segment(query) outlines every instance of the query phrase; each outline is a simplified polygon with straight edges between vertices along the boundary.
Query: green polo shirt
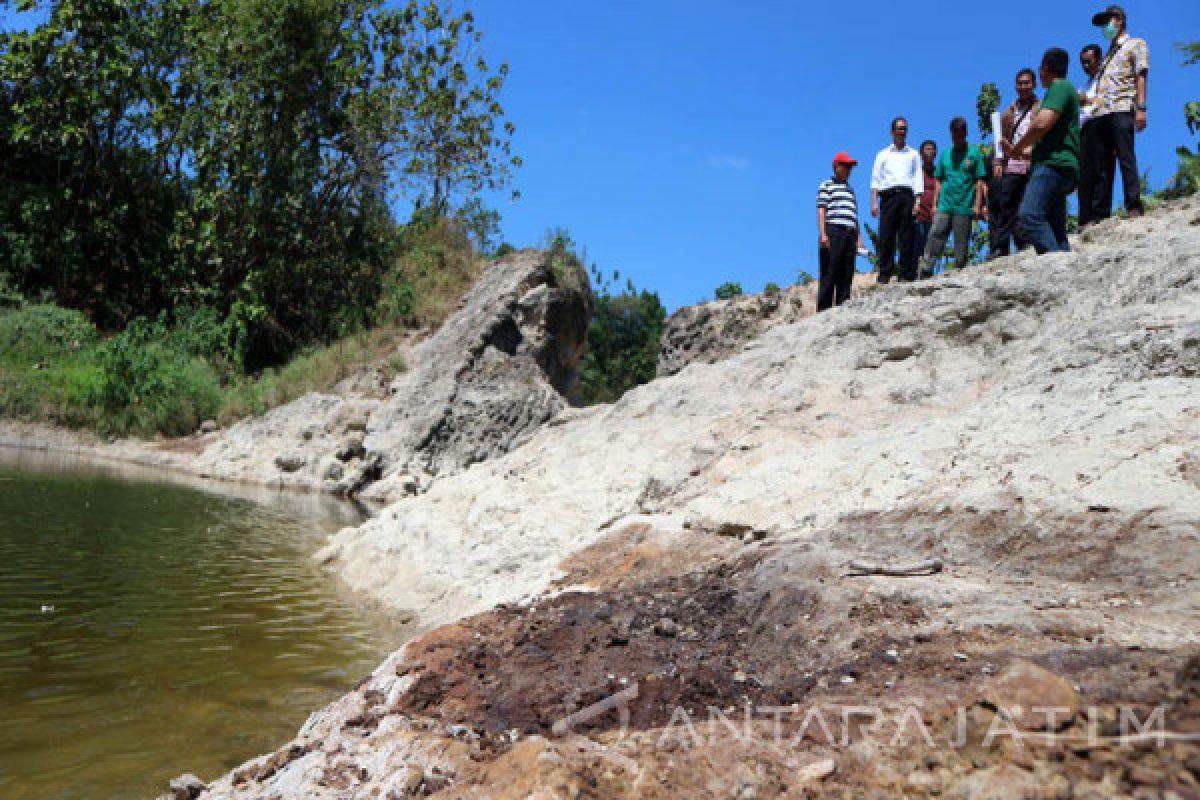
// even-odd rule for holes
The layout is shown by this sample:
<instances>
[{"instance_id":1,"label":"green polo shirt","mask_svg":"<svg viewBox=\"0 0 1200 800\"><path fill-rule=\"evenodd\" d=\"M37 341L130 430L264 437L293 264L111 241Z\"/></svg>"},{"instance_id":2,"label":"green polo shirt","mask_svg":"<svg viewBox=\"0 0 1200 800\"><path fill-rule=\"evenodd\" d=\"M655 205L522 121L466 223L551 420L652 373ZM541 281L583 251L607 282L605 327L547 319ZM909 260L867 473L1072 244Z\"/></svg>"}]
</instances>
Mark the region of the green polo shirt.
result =
<instances>
[{"instance_id":1,"label":"green polo shirt","mask_svg":"<svg viewBox=\"0 0 1200 800\"><path fill-rule=\"evenodd\" d=\"M1067 79L1058 79L1047 90L1041 108L1059 112L1060 116L1053 128L1033 147L1032 158L1034 163L1072 170L1078 175L1080 151L1080 106L1077 88Z\"/></svg>"},{"instance_id":2,"label":"green polo shirt","mask_svg":"<svg viewBox=\"0 0 1200 800\"><path fill-rule=\"evenodd\" d=\"M938 207L938 212L955 215L973 215L975 211L975 194L977 181L985 179L987 174L983 156L980 150L975 146L967 145L961 149L953 148L941 154L935 168L935 178L942 183Z\"/></svg>"}]
</instances>

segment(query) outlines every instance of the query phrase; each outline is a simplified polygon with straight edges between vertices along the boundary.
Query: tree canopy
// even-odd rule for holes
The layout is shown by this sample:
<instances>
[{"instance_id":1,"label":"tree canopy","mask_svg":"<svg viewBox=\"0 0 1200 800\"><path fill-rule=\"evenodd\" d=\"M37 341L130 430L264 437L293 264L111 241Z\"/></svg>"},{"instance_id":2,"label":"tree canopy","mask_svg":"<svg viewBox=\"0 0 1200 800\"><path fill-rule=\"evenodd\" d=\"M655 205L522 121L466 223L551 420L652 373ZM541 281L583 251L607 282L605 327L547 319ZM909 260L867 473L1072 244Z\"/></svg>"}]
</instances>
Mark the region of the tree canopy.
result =
<instances>
[{"instance_id":1,"label":"tree canopy","mask_svg":"<svg viewBox=\"0 0 1200 800\"><path fill-rule=\"evenodd\" d=\"M28 31L0 34L0 274L21 292L85 310L100 326L117 329L136 317L203 307L219 311L232 355L247 367L277 362L306 342L331 338L363 323L379 288L396 240L391 201L402 196L444 215L482 189L505 187L518 160L510 152L511 127L498 100L508 67L491 68L481 55L481 35L470 12L455 13L444 0L414 0L395 8L374 0L28 0L0 5L45 12L45 22Z\"/></svg>"}]
</instances>

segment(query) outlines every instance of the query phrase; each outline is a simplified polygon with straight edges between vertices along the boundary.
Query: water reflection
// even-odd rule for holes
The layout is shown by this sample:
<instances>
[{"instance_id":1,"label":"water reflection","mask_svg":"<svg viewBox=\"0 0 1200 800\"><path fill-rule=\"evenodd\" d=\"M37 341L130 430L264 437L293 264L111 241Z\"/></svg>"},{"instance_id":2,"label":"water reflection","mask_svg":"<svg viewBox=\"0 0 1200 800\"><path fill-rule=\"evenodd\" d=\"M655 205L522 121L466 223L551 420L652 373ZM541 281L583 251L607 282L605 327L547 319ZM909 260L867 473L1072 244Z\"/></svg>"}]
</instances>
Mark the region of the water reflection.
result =
<instances>
[{"instance_id":1,"label":"water reflection","mask_svg":"<svg viewBox=\"0 0 1200 800\"><path fill-rule=\"evenodd\" d=\"M11 799L151 797L171 776L187 770L209 777L288 739L310 712L351 686L397 644L399 632L357 608L308 563L307 556L329 532L357 520L354 510L321 497L239 490L236 497L148 480L154 473L132 469L85 467L74 460L26 452L0 452L0 720L0 797Z\"/></svg>"}]
</instances>

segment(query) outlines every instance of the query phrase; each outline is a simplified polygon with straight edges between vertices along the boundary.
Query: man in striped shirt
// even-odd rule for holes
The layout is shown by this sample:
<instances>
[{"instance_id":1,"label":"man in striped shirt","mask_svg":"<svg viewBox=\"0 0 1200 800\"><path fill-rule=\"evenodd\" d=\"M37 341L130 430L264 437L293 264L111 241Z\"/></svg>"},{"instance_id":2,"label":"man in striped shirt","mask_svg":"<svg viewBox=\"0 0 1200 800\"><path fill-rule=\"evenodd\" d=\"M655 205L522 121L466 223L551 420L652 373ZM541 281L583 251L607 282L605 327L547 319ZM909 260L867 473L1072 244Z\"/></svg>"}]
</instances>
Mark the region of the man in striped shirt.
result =
<instances>
[{"instance_id":1,"label":"man in striped shirt","mask_svg":"<svg viewBox=\"0 0 1200 800\"><path fill-rule=\"evenodd\" d=\"M845 302L850 296L854 272L856 251L864 251L859 230L857 200L854 191L848 184L850 175L857 162L843 151L833 159L834 175L820 185L817 195L817 217L820 242L817 311L823 311Z\"/></svg>"}]
</instances>

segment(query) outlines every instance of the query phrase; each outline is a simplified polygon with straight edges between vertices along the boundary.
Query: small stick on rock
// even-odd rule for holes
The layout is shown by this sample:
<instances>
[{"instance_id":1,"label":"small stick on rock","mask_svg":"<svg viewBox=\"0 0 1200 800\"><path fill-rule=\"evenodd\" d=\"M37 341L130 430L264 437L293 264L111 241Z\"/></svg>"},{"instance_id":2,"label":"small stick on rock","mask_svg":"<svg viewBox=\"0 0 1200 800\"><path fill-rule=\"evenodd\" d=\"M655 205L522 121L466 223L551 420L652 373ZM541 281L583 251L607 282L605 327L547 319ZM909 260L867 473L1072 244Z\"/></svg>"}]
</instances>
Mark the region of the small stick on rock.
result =
<instances>
[{"instance_id":1,"label":"small stick on rock","mask_svg":"<svg viewBox=\"0 0 1200 800\"><path fill-rule=\"evenodd\" d=\"M876 575L894 577L912 577L937 574L945 570L942 561L932 559L909 564L894 565L855 560L850 562L847 566L848 571L843 577L859 577Z\"/></svg>"}]
</instances>

